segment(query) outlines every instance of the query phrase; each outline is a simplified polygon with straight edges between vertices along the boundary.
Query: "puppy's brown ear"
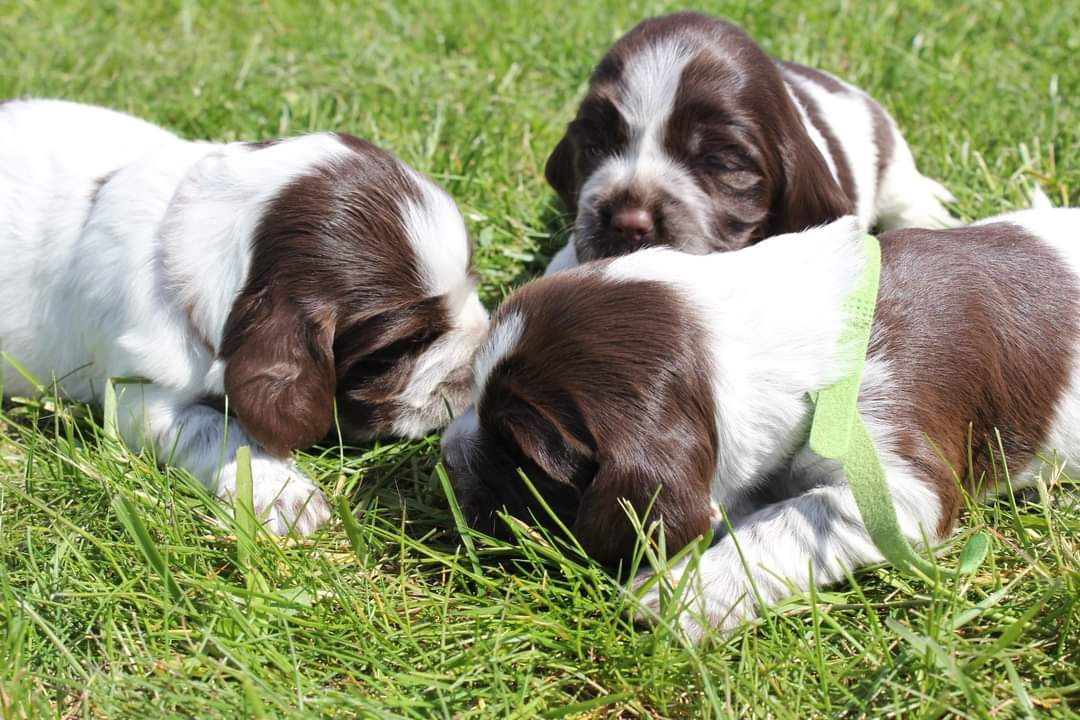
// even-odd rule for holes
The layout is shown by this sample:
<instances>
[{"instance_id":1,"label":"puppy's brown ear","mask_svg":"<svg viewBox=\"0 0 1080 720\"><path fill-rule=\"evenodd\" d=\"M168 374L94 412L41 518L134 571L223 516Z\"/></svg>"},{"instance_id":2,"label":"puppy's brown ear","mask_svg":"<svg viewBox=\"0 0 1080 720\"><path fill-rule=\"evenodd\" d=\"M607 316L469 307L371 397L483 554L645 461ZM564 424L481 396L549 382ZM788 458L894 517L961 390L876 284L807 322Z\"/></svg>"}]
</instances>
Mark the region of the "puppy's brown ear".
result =
<instances>
[{"instance_id":1,"label":"puppy's brown ear","mask_svg":"<svg viewBox=\"0 0 1080 720\"><path fill-rule=\"evenodd\" d=\"M560 197L567 211L572 214L577 214L577 197L579 189L579 182L575 150L570 135L565 133L549 157L545 167L545 176L548 182Z\"/></svg>"},{"instance_id":2,"label":"puppy's brown ear","mask_svg":"<svg viewBox=\"0 0 1080 720\"><path fill-rule=\"evenodd\" d=\"M780 148L782 157L783 187L778 196L774 201L765 237L799 231L830 222L843 216L853 214L855 210L854 200L847 195L830 171L825 159L808 135L798 119L793 118L785 124L791 126L791 130L785 133Z\"/></svg>"},{"instance_id":3,"label":"puppy's brown ear","mask_svg":"<svg viewBox=\"0 0 1080 720\"><path fill-rule=\"evenodd\" d=\"M520 385L511 378L496 371L489 380L481 410L485 425L496 432L505 446L518 448L517 455L536 467L549 478L557 483L580 489L591 477L594 454L593 441L581 415L568 399L554 392L543 397L535 398L521 391Z\"/></svg>"},{"instance_id":4,"label":"puppy's brown ear","mask_svg":"<svg viewBox=\"0 0 1080 720\"><path fill-rule=\"evenodd\" d=\"M676 444L684 451L681 455L667 452L654 453L650 447L648 456L609 457L605 459L592 482L582 495L573 532L589 555L602 563L612 566L629 559L637 538L633 525L619 501L628 503L647 528L652 521L662 520L667 551L673 554L697 537L707 533L711 525L711 503L710 482L713 465L707 449L688 447L681 441Z\"/></svg>"},{"instance_id":5,"label":"puppy's brown ear","mask_svg":"<svg viewBox=\"0 0 1080 720\"><path fill-rule=\"evenodd\" d=\"M320 320L308 317L304 310L287 297L270 297L268 292L246 294L236 302L227 322L221 354L226 363L224 384L229 404L244 429L264 449L274 455L283 456L294 450L312 445L327 436L333 422L333 403L336 381L332 352L333 330L330 319Z\"/></svg>"}]
</instances>

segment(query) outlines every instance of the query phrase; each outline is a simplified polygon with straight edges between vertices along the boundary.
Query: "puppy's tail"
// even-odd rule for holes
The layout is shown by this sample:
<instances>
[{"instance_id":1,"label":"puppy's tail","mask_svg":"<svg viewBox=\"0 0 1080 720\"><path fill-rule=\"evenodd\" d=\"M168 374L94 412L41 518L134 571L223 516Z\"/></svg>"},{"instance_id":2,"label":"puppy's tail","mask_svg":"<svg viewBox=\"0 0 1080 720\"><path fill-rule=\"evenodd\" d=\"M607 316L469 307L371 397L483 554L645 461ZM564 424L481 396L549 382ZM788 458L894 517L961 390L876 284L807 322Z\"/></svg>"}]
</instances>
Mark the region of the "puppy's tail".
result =
<instances>
[{"instance_id":1,"label":"puppy's tail","mask_svg":"<svg viewBox=\"0 0 1080 720\"><path fill-rule=\"evenodd\" d=\"M1031 205L1031 209L1042 210L1051 209L1054 207L1050 199L1039 184L1034 184L1030 192Z\"/></svg>"},{"instance_id":2,"label":"puppy's tail","mask_svg":"<svg viewBox=\"0 0 1080 720\"><path fill-rule=\"evenodd\" d=\"M955 198L949 190L940 183L913 170L904 180L902 184L893 183L886 190L886 196L882 198L881 209L878 218L878 225L883 230L912 227L933 228L947 228L962 225L961 221L950 213L944 203L955 203ZM896 193L896 187L902 187L902 192Z\"/></svg>"}]
</instances>

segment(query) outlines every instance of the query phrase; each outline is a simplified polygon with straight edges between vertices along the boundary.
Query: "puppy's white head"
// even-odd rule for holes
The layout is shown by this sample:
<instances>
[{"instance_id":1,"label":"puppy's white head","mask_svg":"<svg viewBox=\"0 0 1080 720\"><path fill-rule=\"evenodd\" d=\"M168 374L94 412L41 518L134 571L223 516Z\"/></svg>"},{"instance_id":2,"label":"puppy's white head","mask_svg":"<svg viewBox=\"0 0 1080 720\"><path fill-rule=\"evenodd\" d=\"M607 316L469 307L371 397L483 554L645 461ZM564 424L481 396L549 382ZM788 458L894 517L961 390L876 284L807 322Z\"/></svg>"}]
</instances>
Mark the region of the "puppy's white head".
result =
<instances>
[{"instance_id":1,"label":"puppy's white head","mask_svg":"<svg viewBox=\"0 0 1080 720\"><path fill-rule=\"evenodd\" d=\"M742 247L766 237L823 223L851 211L851 201L843 194L807 133L774 62L744 33L732 24L697 13L680 13L644 21L616 42L595 69L588 92L566 134L547 161L546 177L575 217L575 247L580 261L619 255L647 246L666 245L697 254Z\"/></svg>"}]
</instances>

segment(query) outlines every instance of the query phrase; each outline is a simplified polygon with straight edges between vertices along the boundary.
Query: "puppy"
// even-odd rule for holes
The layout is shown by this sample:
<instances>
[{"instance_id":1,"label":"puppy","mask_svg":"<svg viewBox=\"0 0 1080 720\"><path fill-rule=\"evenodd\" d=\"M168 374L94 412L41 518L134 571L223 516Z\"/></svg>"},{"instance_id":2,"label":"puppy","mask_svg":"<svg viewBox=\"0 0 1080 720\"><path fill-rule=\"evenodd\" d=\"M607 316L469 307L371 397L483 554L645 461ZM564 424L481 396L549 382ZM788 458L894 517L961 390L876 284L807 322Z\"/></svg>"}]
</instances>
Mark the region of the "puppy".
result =
<instances>
[{"instance_id":1,"label":"puppy","mask_svg":"<svg viewBox=\"0 0 1080 720\"><path fill-rule=\"evenodd\" d=\"M679 13L644 21L617 41L597 66L577 115L547 161L545 176L576 220L570 242L552 261L548 273L588 260L624 254L646 246L665 245L697 254L742 248L769 236L794 232L854 213L862 228L942 227L956 223L940 203L953 198L940 184L921 175L895 122L881 106L862 91L823 72L797 64L773 60L737 26L698 13Z\"/></svg>"},{"instance_id":2,"label":"puppy","mask_svg":"<svg viewBox=\"0 0 1080 720\"><path fill-rule=\"evenodd\" d=\"M808 396L846 376L854 360L839 342L847 324L845 304L860 278L865 262L860 221L849 216L819 228L772 238L740 252L697 257L658 247L546 277L522 288L504 302L474 365L474 407L455 420L443 437L443 457L467 521L486 531L503 532L497 510L528 520L549 521L514 469L521 468L589 554L610 565L629 555L636 536L618 501L662 521L669 553L713 528L719 540L702 555L682 623L690 636L700 638L705 624L728 628L799 588L842 580L846 570L883 560L868 536L840 465L814 456L806 446L812 407ZM897 230L881 236L881 284L858 406L882 460L903 532L913 543L947 538L956 523L963 489L978 493L994 481L998 430L1013 484L1028 482L1055 450L1067 462L1080 447L1080 209L1028 210L978 225L948 230ZM646 607L658 608L658 591L645 595ZM733 524L734 535L726 535L721 508Z\"/></svg>"},{"instance_id":3,"label":"puppy","mask_svg":"<svg viewBox=\"0 0 1080 720\"><path fill-rule=\"evenodd\" d=\"M470 243L456 205L439 187L383 150L346 134L323 133L257 144L190 142L133 117L99 108L57 101L29 100L0 104L0 342L4 351L42 382L54 381L65 397L99 405L107 378L136 375L147 382L119 386L118 429L131 448L151 448L228 499L234 492L238 446L253 448L254 501L270 532L310 532L330 514L325 498L290 459L290 452L324 439L338 420L345 439L360 441L383 435L415 437L448 421L448 410L468 402L469 363L487 328L487 317L472 286ZM36 384L0 362L4 396L34 393Z\"/></svg>"}]
</instances>

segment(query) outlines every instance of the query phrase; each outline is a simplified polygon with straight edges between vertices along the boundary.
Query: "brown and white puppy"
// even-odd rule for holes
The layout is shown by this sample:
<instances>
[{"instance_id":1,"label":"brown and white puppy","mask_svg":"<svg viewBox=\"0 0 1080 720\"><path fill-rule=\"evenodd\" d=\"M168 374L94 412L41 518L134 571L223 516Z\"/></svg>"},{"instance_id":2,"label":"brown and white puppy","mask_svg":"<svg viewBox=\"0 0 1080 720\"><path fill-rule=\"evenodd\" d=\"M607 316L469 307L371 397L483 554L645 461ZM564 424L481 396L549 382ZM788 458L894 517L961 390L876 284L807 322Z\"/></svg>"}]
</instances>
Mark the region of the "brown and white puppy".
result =
<instances>
[{"instance_id":1,"label":"brown and white puppy","mask_svg":"<svg viewBox=\"0 0 1080 720\"><path fill-rule=\"evenodd\" d=\"M655 496L651 520L661 519L670 553L713 528L720 537L697 565L682 625L696 638L706 625L729 627L757 613L757 598L771 604L798 588L838 581L851 569L883 559L868 536L838 463L815 457L806 447L811 408L808 396L845 376L854 360L839 342L846 325L845 302L864 270L861 224L851 216L822 227L769 239L743 251L698 257L658 247L546 277L520 289L503 303L475 363L474 407L454 421L443 437L443 456L468 522L487 531L500 531L499 509L526 520L547 518L514 470L521 467L590 554L609 564L628 556L636 537L618 501L625 500L642 516ZM962 491L954 477L991 485L995 466L987 447L999 432L1014 485L1022 484L1041 468L1040 449L1074 461L1080 449L1080 209L1028 210L973 226L947 230L901 230L883 234L879 301L858 404L880 454L903 531L911 542L946 538L957 521ZM732 521L735 536L725 535L721 507ZM645 595L646 606L658 608L659 592Z\"/></svg>"},{"instance_id":2,"label":"brown and white puppy","mask_svg":"<svg viewBox=\"0 0 1080 720\"><path fill-rule=\"evenodd\" d=\"M940 203L953 199L946 189L917 171L911 152L890 115L864 92L826 73L797 64L773 60L736 25L698 13L679 13L644 21L617 41L595 68L588 91L566 133L547 161L546 178L576 219L571 240L550 264L548 273L588 260L624 254L646 246L665 245L696 254L741 248L769 236L794 232L854 213L862 228L942 227L956 224Z\"/></svg>"},{"instance_id":3,"label":"brown and white puppy","mask_svg":"<svg viewBox=\"0 0 1080 720\"><path fill-rule=\"evenodd\" d=\"M460 213L442 189L383 150L346 134L323 133L260 144L191 143L141 120L100 108L56 101L34 100L0 104L0 317L0 346L24 368L76 401L99 403L107 378L138 375L148 383L120 386L118 427L131 448L151 448L228 499L235 488L237 446L253 446L254 500L271 532L309 531L329 516L325 498L290 459L290 452L326 438L338 420L346 440L359 441L382 435L417 436L450 420L447 409L460 409L468 400L469 363L487 328L487 317L472 286L470 246ZM0 362L4 395L32 393L37 389L27 378ZM235 421L226 434L225 402Z\"/></svg>"}]
</instances>

